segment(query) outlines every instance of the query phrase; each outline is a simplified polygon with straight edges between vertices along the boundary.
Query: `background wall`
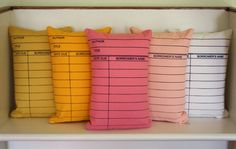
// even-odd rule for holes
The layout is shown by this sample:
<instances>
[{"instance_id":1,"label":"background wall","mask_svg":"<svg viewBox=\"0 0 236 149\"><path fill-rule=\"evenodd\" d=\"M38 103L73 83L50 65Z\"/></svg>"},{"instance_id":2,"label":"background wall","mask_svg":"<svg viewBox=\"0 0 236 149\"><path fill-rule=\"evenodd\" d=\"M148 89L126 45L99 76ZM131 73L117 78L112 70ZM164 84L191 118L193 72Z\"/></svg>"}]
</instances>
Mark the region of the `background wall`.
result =
<instances>
[{"instance_id":1,"label":"background wall","mask_svg":"<svg viewBox=\"0 0 236 149\"><path fill-rule=\"evenodd\" d=\"M236 0L230 0L230 5L236 8Z\"/></svg>"},{"instance_id":2,"label":"background wall","mask_svg":"<svg viewBox=\"0 0 236 149\"><path fill-rule=\"evenodd\" d=\"M0 0L0 7L8 6L10 1L11 0Z\"/></svg>"}]
</instances>

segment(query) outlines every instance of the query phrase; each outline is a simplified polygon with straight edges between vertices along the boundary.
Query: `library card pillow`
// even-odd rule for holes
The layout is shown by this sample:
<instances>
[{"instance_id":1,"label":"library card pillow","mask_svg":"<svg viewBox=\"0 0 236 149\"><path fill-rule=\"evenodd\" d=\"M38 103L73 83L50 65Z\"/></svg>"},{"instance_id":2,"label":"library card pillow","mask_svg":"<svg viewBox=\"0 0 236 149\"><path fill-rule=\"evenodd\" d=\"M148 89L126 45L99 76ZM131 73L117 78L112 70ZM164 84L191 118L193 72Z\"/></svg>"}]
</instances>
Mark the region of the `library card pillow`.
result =
<instances>
[{"instance_id":1,"label":"library card pillow","mask_svg":"<svg viewBox=\"0 0 236 149\"><path fill-rule=\"evenodd\" d=\"M48 27L48 31L49 39L51 47L51 55L53 75L53 80L54 96L56 107L56 114L48 120L51 123L67 122L89 120L89 105L91 85L90 52L86 35L84 32L67 32L52 28L53 27ZM111 30L110 26L105 28L98 30L100 32L109 33Z\"/></svg>"},{"instance_id":2,"label":"library card pillow","mask_svg":"<svg viewBox=\"0 0 236 149\"><path fill-rule=\"evenodd\" d=\"M225 83L226 73L228 54L228 49L229 49L232 30L225 30L225 31L210 33L194 33L192 38L190 47L189 52L188 63L188 67L187 69L188 73L186 85L187 86L186 107L186 111L189 115L189 117L213 117L220 118L224 117L224 103Z\"/></svg>"},{"instance_id":3,"label":"library card pillow","mask_svg":"<svg viewBox=\"0 0 236 149\"><path fill-rule=\"evenodd\" d=\"M161 121L165 121L179 123L185 123L189 120L185 112L185 86L186 70L188 49L193 30L189 29L183 32L159 33L153 33L150 49L149 56L149 94L150 104L152 115L153 120ZM131 33L139 33L141 32L138 28L131 27Z\"/></svg>"},{"instance_id":4,"label":"library card pillow","mask_svg":"<svg viewBox=\"0 0 236 149\"><path fill-rule=\"evenodd\" d=\"M111 35L99 33L87 28L86 32L88 37L91 50L92 68L92 93L91 98L90 121L87 125L87 129L91 130L112 129L120 129L143 128L150 127L151 123L147 93L148 93L147 87L148 83L148 54L151 35L151 31L147 30L136 35L134 34L113 34Z\"/></svg>"},{"instance_id":5,"label":"library card pillow","mask_svg":"<svg viewBox=\"0 0 236 149\"><path fill-rule=\"evenodd\" d=\"M13 52L13 60L14 78L15 100L16 104L16 108L11 114L12 117L49 117L55 113L55 108L53 96L52 80L51 75L51 70L50 49L48 41L47 31L36 31L22 28L14 27L10 27L9 30ZM71 27L66 27L61 30L71 31Z\"/></svg>"}]
</instances>

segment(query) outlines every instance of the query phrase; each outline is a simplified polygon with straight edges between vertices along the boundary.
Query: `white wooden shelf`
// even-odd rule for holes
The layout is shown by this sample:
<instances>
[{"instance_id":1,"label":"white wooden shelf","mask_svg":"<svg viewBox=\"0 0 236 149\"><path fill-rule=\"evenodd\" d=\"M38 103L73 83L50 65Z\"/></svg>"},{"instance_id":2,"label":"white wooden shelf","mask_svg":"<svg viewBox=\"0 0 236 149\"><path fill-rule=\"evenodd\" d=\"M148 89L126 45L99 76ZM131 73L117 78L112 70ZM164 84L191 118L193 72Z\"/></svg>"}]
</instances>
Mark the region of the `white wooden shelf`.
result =
<instances>
[{"instance_id":1,"label":"white wooden shelf","mask_svg":"<svg viewBox=\"0 0 236 149\"><path fill-rule=\"evenodd\" d=\"M91 131L85 130L85 123L75 123L53 124L48 124L48 120L43 118L30 118L26 119L10 119L4 124L0 128L0 140L4 141L21 140L236 140L236 125L229 118L225 119L203 118L191 118L189 124L177 124L161 122L154 122L152 127L147 129L125 130Z\"/></svg>"},{"instance_id":2,"label":"white wooden shelf","mask_svg":"<svg viewBox=\"0 0 236 149\"><path fill-rule=\"evenodd\" d=\"M178 29L182 30L190 27L194 28L196 32L212 32L232 28L234 31L234 37L236 37L236 13L227 11L224 9L172 9L174 10L166 9L150 9L146 10L132 9L128 10L116 9L99 9L99 11L95 9L48 9L17 9L1 13L0 18L0 61L1 59L0 68L0 97L0 141L13 141L18 140L25 141L36 140L34 141L51 140L62 140L66 141L81 140L145 140L149 141L154 140L208 140L236 140L236 86L236 38L233 38L231 51L229 61L229 73L227 77L228 80L226 93L227 97L226 103L231 117L225 119L203 118L191 118L189 124L183 125L160 122L154 122L152 127L148 129L124 130L94 131L89 131L85 130L85 123L48 124L48 118L14 119L8 118L10 110L9 107L13 106L12 84L10 54L8 31L8 26L16 26L40 30L49 25L56 27L61 27L66 25L70 25L76 29L80 30L86 28L97 28L108 25L113 27L114 33L128 32L129 26L137 25L141 28L152 28L156 31L163 31L169 29ZM116 18L120 18L119 22Z\"/></svg>"}]
</instances>

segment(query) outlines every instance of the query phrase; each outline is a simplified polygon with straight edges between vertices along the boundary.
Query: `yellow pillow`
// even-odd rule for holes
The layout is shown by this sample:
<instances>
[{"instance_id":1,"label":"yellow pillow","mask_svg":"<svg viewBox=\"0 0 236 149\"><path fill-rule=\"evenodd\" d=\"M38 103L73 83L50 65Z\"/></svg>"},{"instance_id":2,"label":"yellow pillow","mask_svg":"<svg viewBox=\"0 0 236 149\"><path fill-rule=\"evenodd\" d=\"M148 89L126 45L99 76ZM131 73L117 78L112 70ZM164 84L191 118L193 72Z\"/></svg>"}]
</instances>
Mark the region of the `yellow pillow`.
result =
<instances>
[{"instance_id":1,"label":"yellow pillow","mask_svg":"<svg viewBox=\"0 0 236 149\"><path fill-rule=\"evenodd\" d=\"M11 114L12 117L50 117L55 111L55 106L53 97L53 93L51 73L50 46L49 46L47 32L46 30L42 31L36 31L22 28L14 27L9 27L9 31L13 53L13 60L14 78L15 96L16 108ZM71 31L70 27L69 26L61 29L67 31Z\"/></svg>"},{"instance_id":2,"label":"yellow pillow","mask_svg":"<svg viewBox=\"0 0 236 149\"><path fill-rule=\"evenodd\" d=\"M51 49L51 58L52 62L53 78L54 96L56 107L56 114L48 120L50 123L54 123L67 122L89 120L89 105L91 90L91 80L90 51L86 35L84 32L65 32L48 26L48 32ZM110 33L111 29L110 26L96 31L107 33Z\"/></svg>"}]
</instances>

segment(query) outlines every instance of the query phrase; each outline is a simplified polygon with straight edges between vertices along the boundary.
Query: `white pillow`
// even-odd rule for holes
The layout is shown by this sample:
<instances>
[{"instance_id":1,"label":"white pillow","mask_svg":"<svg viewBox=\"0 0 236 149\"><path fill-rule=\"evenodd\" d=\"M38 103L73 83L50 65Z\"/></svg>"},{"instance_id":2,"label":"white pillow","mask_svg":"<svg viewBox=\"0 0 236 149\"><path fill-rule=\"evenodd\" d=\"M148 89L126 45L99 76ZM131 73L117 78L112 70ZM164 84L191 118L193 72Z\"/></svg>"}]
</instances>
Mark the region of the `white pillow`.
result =
<instances>
[{"instance_id":1,"label":"white pillow","mask_svg":"<svg viewBox=\"0 0 236 149\"><path fill-rule=\"evenodd\" d=\"M230 44L232 30L225 30L225 31L210 33L194 33L191 41L190 46L188 58L187 76L186 87L186 111L190 117L213 117L220 118L224 117L224 101L226 71L227 67L228 51Z\"/></svg>"}]
</instances>

